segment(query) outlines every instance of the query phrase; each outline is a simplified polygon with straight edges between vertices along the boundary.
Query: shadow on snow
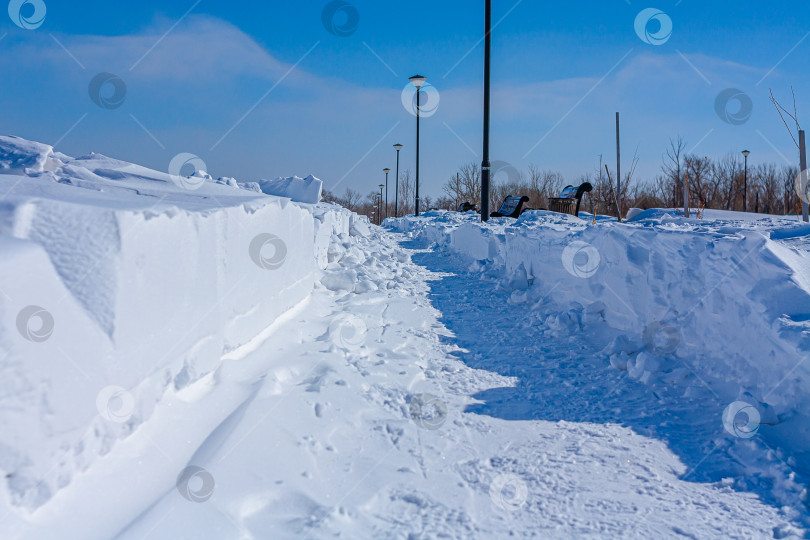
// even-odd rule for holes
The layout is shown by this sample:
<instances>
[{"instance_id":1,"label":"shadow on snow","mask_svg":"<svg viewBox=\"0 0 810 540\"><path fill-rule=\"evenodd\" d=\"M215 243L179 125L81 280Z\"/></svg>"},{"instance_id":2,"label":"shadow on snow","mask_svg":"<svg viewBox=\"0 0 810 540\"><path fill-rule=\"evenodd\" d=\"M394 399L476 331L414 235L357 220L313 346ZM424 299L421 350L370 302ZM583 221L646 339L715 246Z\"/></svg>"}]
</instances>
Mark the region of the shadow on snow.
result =
<instances>
[{"instance_id":1,"label":"shadow on snow","mask_svg":"<svg viewBox=\"0 0 810 540\"><path fill-rule=\"evenodd\" d=\"M545 317L553 312L539 313L522 305L507 304L510 292L499 289L496 284L468 271L469 262L447 252L421 252L413 255L413 261L431 271L447 274L430 282L432 304L442 313L441 321L456 336L445 340L464 350L453 354L468 366L516 378L515 387L493 388L472 396L483 403L469 406L466 412L508 420L532 420L623 425L644 436L663 440L688 469L680 479L693 482L716 482L729 477L743 477L746 471L725 451L732 441L722 425L723 404L699 382L691 378L687 380L690 390L687 398L685 383L646 385L629 378L626 372L613 368L597 348L590 344L577 323L557 331L554 338L544 337ZM780 506L771 494L772 482L767 478L748 476L747 489L757 492L769 505ZM424 249L427 245L419 239L402 243L405 248Z\"/></svg>"}]
</instances>

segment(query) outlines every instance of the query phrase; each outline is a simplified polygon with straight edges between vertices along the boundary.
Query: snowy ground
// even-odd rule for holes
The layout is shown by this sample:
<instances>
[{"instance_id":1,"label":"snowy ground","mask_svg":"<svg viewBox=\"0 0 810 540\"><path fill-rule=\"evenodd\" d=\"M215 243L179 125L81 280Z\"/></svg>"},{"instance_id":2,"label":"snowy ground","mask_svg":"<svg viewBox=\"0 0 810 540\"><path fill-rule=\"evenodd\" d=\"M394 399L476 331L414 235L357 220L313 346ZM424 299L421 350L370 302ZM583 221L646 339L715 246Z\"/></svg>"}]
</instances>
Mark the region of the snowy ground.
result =
<instances>
[{"instance_id":1,"label":"snowy ground","mask_svg":"<svg viewBox=\"0 0 810 540\"><path fill-rule=\"evenodd\" d=\"M0 376L0 469L6 480L0 492L0 538L509 538L803 538L810 524L806 501L810 372L802 359L810 354L810 229L787 219L756 221L722 213L690 221L655 210L627 225L539 213L482 226L473 215L441 213L389 221L385 231L334 205L314 204L321 184L313 178L242 184L233 179L170 175L94 154L73 160L35 143L0 136Z\"/></svg>"},{"instance_id":2,"label":"snowy ground","mask_svg":"<svg viewBox=\"0 0 810 540\"><path fill-rule=\"evenodd\" d=\"M371 277L376 287L359 293L319 288L307 308L283 326L257 353L271 366L252 399L215 432L190 462L208 472L216 483L212 496L203 504L190 503L173 489L124 532L121 538L267 538L333 537L454 538L526 537L725 538L784 537L795 531L788 516L797 516L797 510L769 504L755 493L731 489L740 471L725 452L712 452L710 441L722 431L721 419L695 415L696 408L712 401L707 391L688 399L675 395L657 395L597 359L587 341L563 320L550 327L508 305L508 295L467 272L463 260L430 250L415 250L409 263L397 242L416 247L400 236L377 232L327 271L324 281L335 288L349 284L354 272ZM415 404L434 400L436 407L420 410Z\"/></svg>"}]
</instances>

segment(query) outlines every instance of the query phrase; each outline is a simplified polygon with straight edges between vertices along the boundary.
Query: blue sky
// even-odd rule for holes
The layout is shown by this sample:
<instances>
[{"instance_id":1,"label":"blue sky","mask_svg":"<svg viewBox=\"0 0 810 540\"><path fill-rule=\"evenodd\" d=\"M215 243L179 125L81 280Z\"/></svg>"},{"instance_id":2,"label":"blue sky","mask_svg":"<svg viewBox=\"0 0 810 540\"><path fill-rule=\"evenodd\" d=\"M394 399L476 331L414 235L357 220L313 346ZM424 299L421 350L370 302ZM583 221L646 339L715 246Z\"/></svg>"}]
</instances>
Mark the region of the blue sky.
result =
<instances>
[{"instance_id":1,"label":"blue sky","mask_svg":"<svg viewBox=\"0 0 810 540\"><path fill-rule=\"evenodd\" d=\"M0 90L0 132L50 143L71 156L95 151L165 171L173 156L186 151L201 156L214 176L235 176L241 180L313 173L338 193L348 186L368 193L383 179L382 168L395 166L394 142L403 143L402 168L414 168L415 118L402 106L401 93L413 73L425 74L441 96L437 112L422 122L422 184L424 192L438 196L443 184L462 162L480 161L483 45L483 1L451 0L410 4L351 0L360 21L355 32L345 38L331 34L321 22L326 1L221 3L216 1L62 2L44 0L48 14L37 29L21 29L5 16L0 23L0 68L7 75ZM800 115L809 109L810 6L805 2L658 1L540 2L536 0L494 0L493 67L492 159L508 162L521 169L531 163L563 173L571 181L595 168L600 153L612 160L615 111L622 111L625 166L637 151L639 181L655 176L669 138L681 134L696 153L715 156L749 147L753 164L764 161L785 164L798 160L791 140L768 98L769 87L787 102L791 84L796 88ZM114 74L127 84L123 105L110 111L99 107L88 96L88 83L101 71ZM672 20L672 35L661 45L646 44L633 28L638 13L653 6ZM716 114L715 99L726 88L735 88L751 98L751 117L737 126L724 121ZM659 24L652 20L646 29L655 34ZM32 4L22 14L32 15Z\"/></svg>"}]
</instances>

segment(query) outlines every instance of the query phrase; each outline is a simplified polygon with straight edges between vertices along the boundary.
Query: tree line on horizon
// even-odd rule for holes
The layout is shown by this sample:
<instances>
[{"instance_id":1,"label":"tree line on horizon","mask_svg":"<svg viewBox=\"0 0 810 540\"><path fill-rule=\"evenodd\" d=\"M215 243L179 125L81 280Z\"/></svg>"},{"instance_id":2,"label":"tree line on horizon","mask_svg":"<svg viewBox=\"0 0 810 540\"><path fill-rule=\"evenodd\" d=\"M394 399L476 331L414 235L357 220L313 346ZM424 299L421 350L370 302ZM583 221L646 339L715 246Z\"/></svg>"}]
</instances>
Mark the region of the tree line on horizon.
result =
<instances>
[{"instance_id":1,"label":"tree line on horizon","mask_svg":"<svg viewBox=\"0 0 810 540\"><path fill-rule=\"evenodd\" d=\"M660 172L656 177L643 180L636 178L637 155L633 158L627 173L623 174L620 197L623 215L630 208L682 208L684 204L684 189L688 189L689 206L693 209L717 209L781 215L800 213L801 202L795 190L795 182L799 172L798 167L780 166L769 163L749 165L747 179L747 208L743 208L745 180L744 157L733 151L717 159L685 151L685 140L680 138L672 139L663 157ZM593 170L571 181L558 172L531 165L523 172L503 163L493 164L493 176L490 197L490 209L497 210L508 195L527 195L530 200L526 207L534 209L549 209L549 198L558 197L566 186L590 182L594 190L584 197L582 209L590 213L617 216L615 171L607 172L601 155ZM443 195L435 198L422 196L419 210L455 210L465 201L480 207L481 170L479 163L471 162L460 166L457 172L442 187ZM379 191L364 195L348 187L342 197L324 191L324 201L335 202L378 223L377 214ZM399 215L413 214L414 210L414 181L410 169L400 173L399 190ZM394 216L394 196L392 188L389 193L388 212L383 202L383 215ZM394 181L389 179L389 187L393 188Z\"/></svg>"}]
</instances>

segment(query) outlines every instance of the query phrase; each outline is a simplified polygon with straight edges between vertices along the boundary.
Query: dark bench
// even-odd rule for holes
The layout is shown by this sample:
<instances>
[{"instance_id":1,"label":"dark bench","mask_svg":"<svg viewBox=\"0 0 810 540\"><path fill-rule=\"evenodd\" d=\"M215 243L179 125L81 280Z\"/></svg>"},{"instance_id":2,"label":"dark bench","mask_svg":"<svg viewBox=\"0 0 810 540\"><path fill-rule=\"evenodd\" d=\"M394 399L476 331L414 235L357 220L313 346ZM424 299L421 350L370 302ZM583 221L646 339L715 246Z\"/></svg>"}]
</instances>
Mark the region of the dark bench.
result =
<instances>
[{"instance_id":1,"label":"dark bench","mask_svg":"<svg viewBox=\"0 0 810 540\"><path fill-rule=\"evenodd\" d=\"M477 211L477 208L475 204L468 202L464 202L459 205L457 212L461 212L464 213L470 211Z\"/></svg>"},{"instance_id":2,"label":"dark bench","mask_svg":"<svg viewBox=\"0 0 810 540\"><path fill-rule=\"evenodd\" d=\"M504 217L517 218L522 214L523 205L530 201L529 197L525 196L518 197L510 195L506 197L500 209L496 212L491 213L491 217Z\"/></svg>"},{"instance_id":3,"label":"dark bench","mask_svg":"<svg viewBox=\"0 0 810 540\"><path fill-rule=\"evenodd\" d=\"M580 209L581 201L584 194L592 191L593 187L589 182L585 182L577 188L569 185L563 191L560 197L556 198L549 198L549 204L550 210L555 212L578 216Z\"/></svg>"}]
</instances>

